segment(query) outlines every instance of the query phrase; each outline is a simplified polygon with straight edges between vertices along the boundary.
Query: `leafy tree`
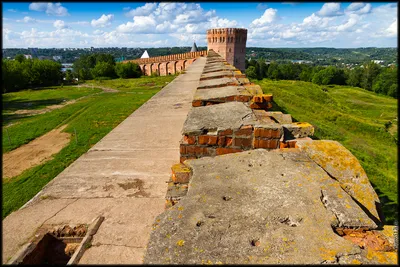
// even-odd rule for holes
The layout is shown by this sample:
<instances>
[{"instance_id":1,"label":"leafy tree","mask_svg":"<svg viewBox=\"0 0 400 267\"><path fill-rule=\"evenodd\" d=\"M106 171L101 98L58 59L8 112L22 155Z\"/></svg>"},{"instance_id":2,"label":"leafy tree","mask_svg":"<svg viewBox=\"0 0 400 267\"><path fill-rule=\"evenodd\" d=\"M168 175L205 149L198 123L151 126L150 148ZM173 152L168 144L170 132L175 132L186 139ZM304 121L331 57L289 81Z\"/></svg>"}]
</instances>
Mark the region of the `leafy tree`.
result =
<instances>
[{"instance_id":1,"label":"leafy tree","mask_svg":"<svg viewBox=\"0 0 400 267\"><path fill-rule=\"evenodd\" d=\"M25 60L25 56L23 54L19 54L15 56L15 60L21 63Z\"/></svg>"},{"instance_id":2,"label":"leafy tree","mask_svg":"<svg viewBox=\"0 0 400 267\"><path fill-rule=\"evenodd\" d=\"M96 78L103 77L107 77L112 78L116 76L115 71L113 64L107 62L99 61L91 71L93 77Z\"/></svg>"},{"instance_id":3,"label":"leafy tree","mask_svg":"<svg viewBox=\"0 0 400 267\"><path fill-rule=\"evenodd\" d=\"M356 67L348 72L348 78L346 81L347 84L351 86L358 87L360 87L361 83L362 75L363 75L363 71L360 67Z\"/></svg>"},{"instance_id":4,"label":"leafy tree","mask_svg":"<svg viewBox=\"0 0 400 267\"><path fill-rule=\"evenodd\" d=\"M299 73L299 78L301 81L305 81L310 82L312 81L313 75L312 68L310 66L306 65L305 66L301 68L303 69L302 70L300 74Z\"/></svg>"},{"instance_id":5,"label":"leafy tree","mask_svg":"<svg viewBox=\"0 0 400 267\"><path fill-rule=\"evenodd\" d=\"M396 97L397 95L398 76L397 72L397 68L392 69L388 68L384 68L381 72L376 78L373 84L372 89L375 93L383 94L393 96L391 97Z\"/></svg>"},{"instance_id":6,"label":"leafy tree","mask_svg":"<svg viewBox=\"0 0 400 267\"><path fill-rule=\"evenodd\" d=\"M280 71L279 66L276 62L271 62L268 68L267 74L268 78L273 79L281 79L281 75Z\"/></svg>"},{"instance_id":7,"label":"leafy tree","mask_svg":"<svg viewBox=\"0 0 400 267\"><path fill-rule=\"evenodd\" d=\"M117 63L115 67L115 71L117 75L121 78L136 78L141 76L141 71L139 65L134 63L129 62L127 63Z\"/></svg>"},{"instance_id":8,"label":"leafy tree","mask_svg":"<svg viewBox=\"0 0 400 267\"><path fill-rule=\"evenodd\" d=\"M68 69L65 74L65 79L67 83L71 83L73 80L73 75L71 70L69 69Z\"/></svg>"},{"instance_id":9,"label":"leafy tree","mask_svg":"<svg viewBox=\"0 0 400 267\"><path fill-rule=\"evenodd\" d=\"M245 73L248 78L253 79L257 79L257 74L255 66L250 66L246 69Z\"/></svg>"},{"instance_id":10,"label":"leafy tree","mask_svg":"<svg viewBox=\"0 0 400 267\"><path fill-rule=\"evenodd\" d=\"M340 85L344 85L345 83L345 76L344 71L333 66L330 66L316 73L313 77L312 82L321 85L336 84Z\"/></svg>"},{"instance_id":11,"label":"leafy tree","mask_svg":"<svg viewBox=\"0 0 400 267\"><path fill-rule=\"evenodd\" d=\"M364 68L361 80L361 87L364 89L371 91L372 89L372 85L376 77L379 75L380 71L380 66L372 61L371 62L364 64Z\"/></svg>"}]
</instances>

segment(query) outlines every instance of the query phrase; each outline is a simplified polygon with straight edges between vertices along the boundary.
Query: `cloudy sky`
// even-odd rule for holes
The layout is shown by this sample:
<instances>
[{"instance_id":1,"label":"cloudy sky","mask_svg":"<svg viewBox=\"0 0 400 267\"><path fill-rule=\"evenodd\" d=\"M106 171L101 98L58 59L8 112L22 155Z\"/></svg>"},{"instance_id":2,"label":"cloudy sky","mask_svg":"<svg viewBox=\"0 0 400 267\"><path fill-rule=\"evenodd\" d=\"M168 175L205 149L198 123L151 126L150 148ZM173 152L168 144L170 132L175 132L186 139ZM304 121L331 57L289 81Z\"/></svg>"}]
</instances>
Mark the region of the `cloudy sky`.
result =
<instances>
[{"instance_id":1,"label":"cloudy sky","mask_svg":"<svg viewBox=\"0 0 400 267\"><path fill-rule=\"evenodd\" d=\"M171 2L164 3L114 2L82 3L78 2L48 3L42 2L22 3L2 2L3 30L3 48L16 48L37 47L42 48L83 47L156 47L191 46L194 39L198 46L206 46L206 30L210 28L233 27L248 29L247 47L330 47L341 48L364 47L397 47L397 2L373 2L317 3L289 2L275 3L271 2L261 3L253 2L219 3L203 2L199 3Z\"/></svg>"}]
</instances>

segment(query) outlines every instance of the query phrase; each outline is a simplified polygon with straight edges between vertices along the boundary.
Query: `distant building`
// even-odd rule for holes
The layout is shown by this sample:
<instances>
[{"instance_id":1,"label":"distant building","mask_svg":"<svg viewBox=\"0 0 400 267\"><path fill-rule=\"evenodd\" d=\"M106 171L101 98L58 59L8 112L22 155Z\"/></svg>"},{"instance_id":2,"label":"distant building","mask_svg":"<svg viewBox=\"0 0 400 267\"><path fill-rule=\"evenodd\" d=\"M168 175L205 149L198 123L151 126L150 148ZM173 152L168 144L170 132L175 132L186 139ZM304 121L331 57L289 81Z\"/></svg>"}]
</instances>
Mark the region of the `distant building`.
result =
<instances>
[{"instance_id":1,"label":"distant building","mask_svg":"<svg viewBox=\"0 0 400 267\"><path fill-rule=\"evenodd\" d=\"M62 56L53 56L53 58L56 62L57 61L62 59Z\"/></svg>"},{"instance_id":2,"label":"distant building","mask_svg":"<svg viewBox=\"0 0 400 267\"><path fill-rule=\"evenodd\" d=\"M28 54L30 55L25 55L23 56L27 59L32 59L32 55Z\"/></svg>"},{"instance_id":3,"label":"distant building","mask_svg":"<svg viewBox=\"0 0 400 267\"><path fill-rule=\"evenodd\" d=\"M146 49L141 57L142 58L149 58L149 55Z\"/></svg>"},{"instance_id":4,"label":"distant building","mask_svg":"<svg viewBox=\"0 0 400 267\"><path fill-rule=\"evenodd\" d=\"M198 52L198 49L196 43L194 42L190 52Z\"/></svg>"},{"instance_id":5,"label":"distant building","mask_svg":"<svg viewBox=\"0 0 400 267\"><path fill-rule=\"evenodd\" d=\"M385 63L384 62L384 60L370 60L373 62L377 64Z\"/></svg>"}]
</instances>

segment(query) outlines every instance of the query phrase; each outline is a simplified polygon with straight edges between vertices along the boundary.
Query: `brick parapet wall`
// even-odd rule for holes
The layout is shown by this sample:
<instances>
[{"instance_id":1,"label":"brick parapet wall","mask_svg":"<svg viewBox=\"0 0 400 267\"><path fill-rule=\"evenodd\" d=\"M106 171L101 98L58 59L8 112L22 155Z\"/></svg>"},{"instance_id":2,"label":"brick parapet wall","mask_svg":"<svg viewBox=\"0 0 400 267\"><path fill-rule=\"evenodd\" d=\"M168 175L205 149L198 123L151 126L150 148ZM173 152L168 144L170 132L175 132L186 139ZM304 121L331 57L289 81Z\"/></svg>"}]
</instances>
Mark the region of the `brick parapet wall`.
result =
<instances>
[{"instance_id":1,"label":"brick parapet wall","mask_svg":"<svg viewBox=\"0 0 400 267\"><path fill-rule=\"evenodd\" d=\"M203 56L207 56L207 51L199 51L197 52L189 52L180 54L176 54L164 56L153 57L147 58L142 58L133 60L129 60L121 61L124 63L130 62L139 64L140 65L144 64L159 63L163 62L174 61L197 58Z\"/></svg>"}]
</instances>

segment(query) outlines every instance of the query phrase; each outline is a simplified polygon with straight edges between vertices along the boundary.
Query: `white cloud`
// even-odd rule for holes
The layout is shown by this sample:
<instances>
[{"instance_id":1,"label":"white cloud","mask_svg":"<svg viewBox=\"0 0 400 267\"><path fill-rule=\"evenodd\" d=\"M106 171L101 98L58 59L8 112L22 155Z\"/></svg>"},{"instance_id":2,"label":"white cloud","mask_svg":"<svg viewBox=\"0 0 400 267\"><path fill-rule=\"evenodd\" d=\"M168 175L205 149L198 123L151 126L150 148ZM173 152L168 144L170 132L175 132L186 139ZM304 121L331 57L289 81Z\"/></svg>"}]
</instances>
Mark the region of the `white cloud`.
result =
<instances>
[{"instance_id":1,"label":"white cloud","mask_svg":"<svg viewBox=\"0 0 400 267\"><path fill-rule=\"evenodd\" d=\"M266 10L265 11L264 13L260 18L253 20L252 25L257 26L261 26L272 22L276 20L277 16L276 17L277 9L270 8Z\"/></svg>"},{"instance_id":2,"label":"white cloud","mask_svg":"<svg viewBox=\"0 0 400 267\"><path fill-rule=\"evenodd\" d=\"M29 10L37 11L41 12L45 11L47 15L61 16L65 16L69 15L67 9L60 4L62 3L54 3L56 4L50 3L40 3L34 2L29 5Z\"/></svg>"},{"instance_id":3,"label":"white cloud","mask_svg":"<svg viewBox=\"0 0 400 267\"><path fill-rule=\"evenodd\" d=\"M28 16L26 16L21 20L17 20L17 22L31 23L35 23L37 22L36 19L33 18Z\"/></svg>"},{"instance_id":4,"label":"white cloud","mask_svg":"<svg viewBox=\"0 0 400 267\"><path fill-rule=\"evenodd\" d=\"M54 27L58 29L62 29L67 28L69 27L66 25L65 26L65 22L61 20L56 20L53 24Z\"/></svg>"},{"instance_id":5,"label":"white cloud","mask_svg":"<svg viewBox=\"0 0 400 267\"><path fill-rule=\"evenodd\" d=\"M15 9L8 9L7 11L15 13L16 12L18 11Z\"/></svg>"},{"instance_id":6,"label":"white cloud","mask_svg":"<svg viewBox=\"0 0 400 267\"><path fill-rule=\"evenodd\" d=\"M364 4L366 3L360 2L353 2L355 3L351 3L346 9L348 11L353 11L358 10L366 5Z\"/></svg>"},{"instance_id":7,"label":"white cloud","mask_svg":"<svg viewBox=\"0 0 400 267\"><path fill-rule=\"evenodd\" d=\"M94 27L105 27L110 25L114 18L114 16L113 14L109 14L107 15L103 14L100 18L96 20L94 18L91 22L91 25Z\"/></svg>"},{"instance_id":8,"label":"white cloud","mask_svg":"<svg viewBox=\"0 0 400 267\"><path fill-rule=\"evenodd\" d=\"M155 3L146 3L145 5L129 11L130 12L125 13L125 15L129 17L140 16L145 16L149 15L157 8L157 4ZM125 7L124 10L126 9ZM128 9L130 9L129 7Z\"/></svg>"},{"instance_id":9,"label":"white cloud","mask_svg":"<svg viewBox=\"0 0 400 267\"><path fill-rule=\"evenodd\" d=\"M355 14L351 14L349 18L346 23L342 24L337 27L337 31L346 31L350 30L356 25L359 20L359 16Z\"/></svg>"},{"instance_id":10,"label":"white cloud","mask_svg":"<svg viewBox=\"0 0 400 267\"><path fill-rule=\"evenodd\" d=\"M143 32L141 33L150 32L154 32L154 30L157 25L156 21L155 20L152 16L135 16L134 18L134 22L128 22L125 24L120 25L117 27L117 31L125 33L132 32L138 33Z\"/></svg>"},{"instance_id":11,"label":"white cloud","mask_svg":"<svg viewBox=\"0 0 400 267\"><path fill-rule=\"evenodd\" d=\"M345 13L366 14L370 13L372 9L372 5L369 3L366 4L361 2L351 3L345 10Z\"/></svg>"},{"instance_id":12,"label":"white cloud","mask_svg":"<svg viewBox=\"0 0 400 267\"><path fill-rule=\"evenodd\" d=\"M87 26L85 25L90 25L90 22L86 21L78 21L74 22L69 22L69 24L74 25L72 24L81 25Z\"/></svg>"},{"instance_id":13,"label":"white cloud","mask_svg":"<svg viewBox=\"0 0 400 267\"><path fill-rule=\"evenodd\" d=\"M397 19L386 29L385 33L386 31L386 36L389 37L397 37L398 28L397 25Z\"/></svg>"},{"instance_id":14,"label":"white cloud","mask_svg":"<svg viewBox=\"0 0 400 267\"><path fill-rule=\"evenodd\" d=\"M322 7L316 14L319 16L324 17L328 17L339 16L343 14L344 13L340 12L340 3L325 3Z\"/></svg>"}]
</instances>

